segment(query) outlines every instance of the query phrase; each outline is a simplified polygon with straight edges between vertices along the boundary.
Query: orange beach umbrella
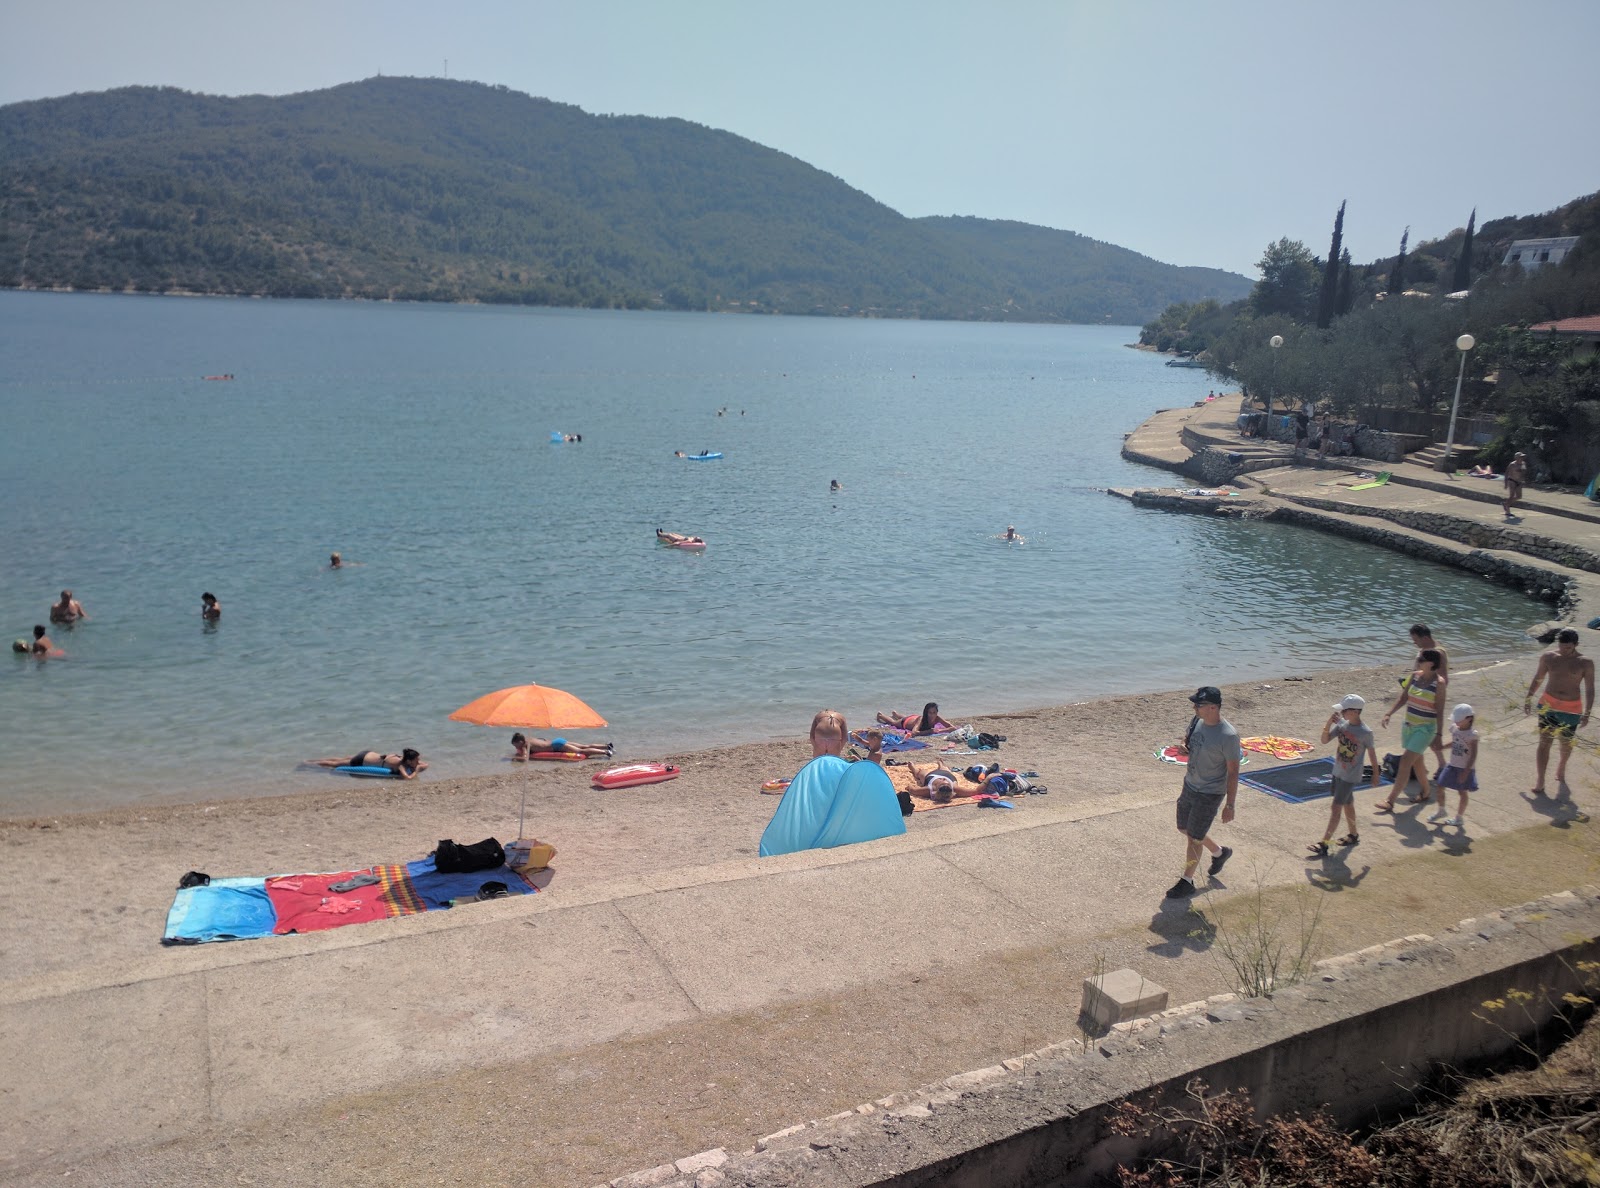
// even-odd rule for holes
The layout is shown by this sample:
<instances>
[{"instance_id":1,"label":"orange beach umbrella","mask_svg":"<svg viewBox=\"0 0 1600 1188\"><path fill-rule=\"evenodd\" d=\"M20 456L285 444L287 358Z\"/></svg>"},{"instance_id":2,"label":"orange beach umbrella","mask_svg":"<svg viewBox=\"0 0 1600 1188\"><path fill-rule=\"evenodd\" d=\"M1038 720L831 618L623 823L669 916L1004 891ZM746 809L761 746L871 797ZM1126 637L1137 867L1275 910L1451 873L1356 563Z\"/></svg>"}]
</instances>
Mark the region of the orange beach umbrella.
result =
<instances>
[{"instance_id":1,"label":"orange beach umbrella","mask_svg":"<svg viewBox=\"0 0 1600 1188\"><path fill-rule=\"evenodd\" d=\"M606 720L580 699L564 691L535 683L503 689L483 696L451 713L448 719L501 728L517 727L532 729L588 729L608 726Z\"/></svg>"}]
</instances>

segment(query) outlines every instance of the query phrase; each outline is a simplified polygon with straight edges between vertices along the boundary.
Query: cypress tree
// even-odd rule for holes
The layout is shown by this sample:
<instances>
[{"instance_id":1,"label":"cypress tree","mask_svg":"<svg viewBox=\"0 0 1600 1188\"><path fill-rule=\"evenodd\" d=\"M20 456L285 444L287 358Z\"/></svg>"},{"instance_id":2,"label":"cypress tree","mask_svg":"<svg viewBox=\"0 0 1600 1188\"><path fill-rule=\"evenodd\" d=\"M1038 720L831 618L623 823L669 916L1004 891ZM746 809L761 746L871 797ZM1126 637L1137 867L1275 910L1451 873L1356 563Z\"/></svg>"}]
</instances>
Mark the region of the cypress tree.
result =
<instances>
[{"instance_id":1,"label":"cypress tree","mask_svg":"<svg viewBox=\"0 0 1600 1188\"><path fill-rule=\"evenodd\" d=\"M1328 329L1334 316L1340 267L1340 256L1342 241L1342 228L1346 202L1342 201L1337 213L1333 229L1330 251L1325 263L1318 305L1316 324L1319 329Z\"/></svg>"},{"instance_id":2,"label":"cypress tree","mask_svg":"<svg viewBox=\"0 0 1600 1188\"><path fill-rule=\"evenodd\" d=\"M1472 259L1475 229L1475 208L1472 209L1456 265L1452 285L1452 291L1463 291L1471 288Z\"/></svg>"},{"instance_id":3,"label":"cypress tree","mask_svg":"<svg viewBox=\"0 0 1600 1188\"><path fill-rule=\"evenodd\" d=\"M1403 232L1398 255L1393 266L1390 271L1387 287L1387 292L1392 295L1400 294L1404 288L1404 275L1407 253L1407 245L1409 234L1409 226Z\"/></svg>"},{"instance_id":4,"label":"cypress tree","mask_svg":"<svg viewBox=\"0 0 1600 1188\"><path fill-rule=\"evenodd\" d=\"M1345 249L1342 253L1340 275L1335 312L1336 316L1342 317L1351 311L1354 299L1352 266L1349 250Z\"/></svg>"}]
</instances>

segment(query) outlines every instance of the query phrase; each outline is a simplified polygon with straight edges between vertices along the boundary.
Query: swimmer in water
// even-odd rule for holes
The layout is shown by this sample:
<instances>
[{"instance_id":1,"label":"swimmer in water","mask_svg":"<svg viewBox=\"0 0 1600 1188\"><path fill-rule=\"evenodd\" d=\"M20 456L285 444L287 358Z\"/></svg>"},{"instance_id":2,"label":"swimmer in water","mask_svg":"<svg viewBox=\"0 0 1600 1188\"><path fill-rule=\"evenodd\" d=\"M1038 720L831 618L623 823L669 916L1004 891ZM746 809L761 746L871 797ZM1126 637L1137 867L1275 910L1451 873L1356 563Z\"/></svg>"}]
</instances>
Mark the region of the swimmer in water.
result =
<instances>
[{"instance_id":1,"label":"swimmer in water","mask_svg":"<svg viewBox=\"0 0 1600 1188\"><path fill-rule=\"evenodd\" d=\"M50 621L54 623L69 624L90 618L80 603L74 599L70 590L63 590L59 602L52 604L49 615Z\"/></svg>"},{"instance_id":2,"label":"swimmer in water","mask_svg":"<svg viewBox=\"0 0 1600 1188\"><path fill-rule=\"evenodd\" d=\"M842 490L842 487L840 483L836 478L830 481L830 492L838 492Z\"/></svg>"},{"instance_id":3,"label":"swimmer in water","mask_svg":"<svg viewBox=\"0 0 1600 1188\"><path fill-rule=\"evenodd\" d=\"M201 616L204 621L219 621L221 612L219 603L214 594L207 592L202 594L202 601Z\"/></svg>"},{"instance_id":4,"label":"swimmer in water","mask_svg":"<svg viewBox=\"0 0 1600 1188\"><path fill-rule=\"evenodd\" d=\"M339 569L343 567L342 555L338 552L332 552L330 559L330 569Z\"/></svg>"}]
</instances>

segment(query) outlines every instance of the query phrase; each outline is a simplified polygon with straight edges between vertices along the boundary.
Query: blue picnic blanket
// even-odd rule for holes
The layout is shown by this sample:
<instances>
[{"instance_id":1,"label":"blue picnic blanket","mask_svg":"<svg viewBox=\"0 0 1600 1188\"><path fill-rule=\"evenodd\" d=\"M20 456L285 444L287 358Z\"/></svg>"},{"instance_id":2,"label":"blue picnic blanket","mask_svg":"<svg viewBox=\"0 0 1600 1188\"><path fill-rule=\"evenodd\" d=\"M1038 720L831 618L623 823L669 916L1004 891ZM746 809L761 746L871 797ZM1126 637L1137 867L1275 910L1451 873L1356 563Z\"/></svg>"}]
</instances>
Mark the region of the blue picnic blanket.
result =
<instances>
[{"instance_id":1,"label":"blue picnic blanket","mask_svg":"<svg viewBox=\"0 0 1600 1188\"><path fill-rule=\"evenodd\" d=\"M428 910L433 910L451 907L451 900L474 898L485 882L503 882L512 895L530 894L537 889L520 875L506 866L467 873L443 873L436 871L434 854L423 859L405 864L411 885Z\"/></svg>"},{"instance_id":2,"label":"blue picnic blanket","mask_svg":"<svg viewBox=\"0 0 1600 1188\"><path fill-rule=\"evenodd\" d=\"M164 944L191 944L220 940L257 938L272 935L276 922L276 914L266 892L264 877L214 878L209 884L179 889L169 912L163 937Z\"/></svg>"}]
</instances>

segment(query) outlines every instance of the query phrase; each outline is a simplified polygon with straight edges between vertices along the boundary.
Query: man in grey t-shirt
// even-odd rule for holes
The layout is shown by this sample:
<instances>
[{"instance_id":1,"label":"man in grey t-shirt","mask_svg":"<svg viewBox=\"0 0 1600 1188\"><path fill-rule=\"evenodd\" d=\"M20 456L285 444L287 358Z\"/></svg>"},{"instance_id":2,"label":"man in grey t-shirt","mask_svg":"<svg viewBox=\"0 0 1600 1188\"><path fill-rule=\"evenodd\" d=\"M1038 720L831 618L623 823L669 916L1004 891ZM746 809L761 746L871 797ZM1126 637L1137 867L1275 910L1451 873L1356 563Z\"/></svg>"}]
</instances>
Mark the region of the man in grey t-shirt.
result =
<instances>
[{"instance_id":1,"label":"man in grey t-shirt","mask_svg":"<svg viewBox=\"0 0 1600 1188\"><path fill-rule=\"evenodd\" d=\"M1195 715L1186 743L1188 758L1176 815L1177 829L1186 837L1186 861L1182 877L1167 891L1167 898L1188 898L1195 894L1194 876L1203 849L1212 854L1207 874L1217 876L1233 853L1231 848L1217 845L1208 833L1220 810L1222 824L1233 821L1242 754L1237 730L1221 716L1222 695L1217 687L1203 686L1190 699Z\"/></svg>"}]
</instances>

